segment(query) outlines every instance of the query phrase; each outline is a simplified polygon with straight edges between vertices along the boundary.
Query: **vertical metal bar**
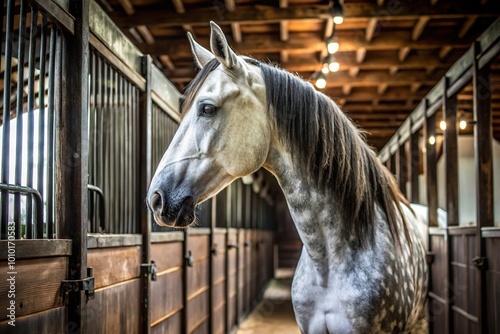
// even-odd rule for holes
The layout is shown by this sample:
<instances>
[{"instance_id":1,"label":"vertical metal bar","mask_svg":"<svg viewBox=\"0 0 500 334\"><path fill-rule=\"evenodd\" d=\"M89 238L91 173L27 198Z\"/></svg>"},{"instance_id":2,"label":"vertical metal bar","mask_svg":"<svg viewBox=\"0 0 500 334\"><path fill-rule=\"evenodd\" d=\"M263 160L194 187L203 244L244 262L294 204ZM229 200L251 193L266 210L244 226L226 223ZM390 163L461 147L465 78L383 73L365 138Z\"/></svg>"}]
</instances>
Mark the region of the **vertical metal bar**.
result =
<instances>
[{"instance_id":1,"label":"vertical metal bar","mask_svg":"<svg viewBox=\"0 0 500 334\"><path fill-rule=\"evenodd\" d=\"M89 145L89 183L93 185L98 186L96 178L97 168L96 166L97 162L97 150L98 146L97 137L97 109L95 101L96 95L96 66L95 53L91 52L89 54L90 58L89 65L90 80L89 123ZM89 232L98 233L98 219L103 218L96 213L99 212L98 207L100 205L97 200L97 195L93 192L89 192L89 211L91 216L89 218L91 223L89 227Z\"/></svg>"},{"instance_id":2,"label":"vertical metal bar","mask_svg":"<svg viewBox=\"0 0 500 334\"><path fill-rule=\"evenodd\" d=\"M444 130L445 170L446 196L446 203L447 219L445 233L444 235L446 248L443 255L445 264L444 273L444 277L449 284L444 291L445 307L445 333L454 333L454 323L452 319L453 292L450 287L454 286L453 278L451 274L452 270L450 259L450 255L452 250L451 241L449 235L449 226L458 225L459 214L458 216L458 142L457 115L457 95L448 96L447 92L449 85L448 81L445 77L443 91L443 118L446 123L446 129Z\"/></svg>"},{"instance_id":3,"label":"vertical metal bar","mask_svg":"<svg viewBox=\"0 0 500 334\"><path fill-rule=\"evenodd\" d=\"M139 118L139 91L135 87L131 85L131 91L133 94L133 101L131 110L133 127L132 128L133 140L132 159L130 159L132 163L132 172L133 176L137 181L140 173L138 164L140 151L138 147L139 143ZM131 195L130 200L132 201L134 212L139 212L138 200L136 198L139 189L143 189L140 184L136 183L132 185L133 187L133 192L129 195ZM136 231L140 231L141 222L137 214L134 220L131 225L134 234L138 232Z\"/></svg>"},{"instance_id":4,"label":"vertical metal bar","mask_svg":"<svg viewBox=\"0 0 500 334\"><path fill-rule=\"evenodd\" d=\"M103 129L102 125L103 113L103 107L101 103L102 95L102 67L100 59L96 51L93 51L94 65L94 99L95 121L94 130L96 134L95 137L95 153L94 157L95 161L94 165L95 177L95 185L103 189L103 167L104 169L103 160ZM102 219L104 217L99 217L98 223L95 227L95 232L102 232L105 228L105 223ZM106 210L104 201L102 202L97 202L99 206L100 212ZM104 192L104 200L106 195Z\"/></svg>"},{"instance_id":5,"label":"vertical metal bar","mask_svg":"<svg viewBox=\"0 0 500 334\"><path fill-rule=\"evenodd\" d=\"M57 47L57 29L53 24L51 28L49 50L50 48L49 57L48 91L47 136L47 169L46 167L47 178L47 238L53 238L54 228L54 209L53 205L54 189L54 147L55 143L54 132L54 125L56 102L55 100L56 78L59 79L59 65L56 60L59 60L60 47Z\"/></svg>"},{"instance_id":6,"label":"vertical metal bar","mask_svg":"<svg viewBox=\"0 0 500 334\"><path fill-rule=\"evenodd\" d=\"M127 83L126 79L122 77L120 88L120 104L122 112L124 127L123 134L124 132L123 141L122 158L124 169L122 173L122 185L123 189L126 189L127 180L131 180L130 174L131 162L131 157L129 153L131 145L128 139L128 136L131 132L129 119L129 115L132 108L126 102L126 89ZM133 219L132 215L133 215L130 199L134 197L134 194L129 194L125 202L124 215L124 219L125 229L126 233L131 233L130 226Z\"/></svg>"},{"instance_id":7,"label":"vertical metal bar","mask_svg":"<svg viewBox=\"0 0 500 334\"><path fill-rule=\"evenodd\" d=\"M13 37L13 24L15 0L7 0L7 6L5 42L5 66L4 75L3 108L2 156L2 183L9 184L10 142L11 94L12 51ZM9 220L9 194L8 190L2 190L1 213L1 234L0 238L7 239L7 227ZM20 236L21 230L16 228L15 233L15 238L19 240Z\"/></svg>"},{"instance_id":8,"label":"vertical metal bar","mask_svg":"<svg viewBox=\"0 0 500 334\"><path fill-rule=\"evenodd\" d=\"M106 65L102 58L98 54L99 79L100 83L99 88L99 112L100 116L99 123L100 145L101 149L100 154L100 176L101 184L105 197L105 208L104 208L106 220L101 226L102 232L110 233L111 229L110 222L110 213L109 188L108 165L109 163L107 154L109 149L109 121L107 105L107 86Z\"/></svg>"},{"instance_id":9,"label":"vertical metal bar","mask_svg":"<svg viewBox=\"0 0 500 334\"><path fill-rule=\"evenodd\" d=\"M410 171L411 199L412 203L420 203L419 175L420 171L419 172L420 166L420 159L419 136L419 131L410 134Z\"/></svg>"},{"instance_id":10,"label":"vertical metal bar","mask_svg":"<svg viewBox=\"0 0 500 334\"><path fill-rule=\"evenodd\" d=\"M131 146L132 150L138 148L140 156L140 177L137 183L141 193L146 193L149 182L151 179L151 120L152 113L151 84L151 75L152 59L149 55L142 58L142 73L146 81L146 86L141 99L141 110L139 122L140 136L139 146ZM142 263L147 264L151 263L151 217L144 205L141 208L138 221L141 223L142 243ZM141 332L146 334L150 333L151 314L150 309L150 298L151 290L150 276L147 274L142 276L141 282L142 286L141 304L142 308L141 319ZM129 113L135 109L130 108Z\"/></svg>"},{"instance_id":11,"label":"vertical metal bar","mask_svg":"<svg viewBox=\"0 0 500 334\"><path fill-rule=\"evenodd\" d=\"M408 195L407 192L406 185L408 178L408 169L407 162L408 160L406 154L406 142L403 143L403 144L399 146L398 160L399 164L399 171L398 176L399 186L400 190L405 197L409 196Z\"/></svg>"},{"instance_id":12,"label":"vertical metal bar","mask_svg":"<svg viewBox=\"0 0 500 334\"><path fill-rule=\"evenodd\" d=\"M108 212L105 216L109 218L107 222L108 228L108 233L116 233L114 226L114 221L115 219L112 205L113 205L112 179L111 172L111 156L110 151L112 150L111 137L113 129L110 102L110 69L107 63L103 59L104 90L103 92L104 100L104 107L103 111L105 116L105 119L103 131L104 131L106 140L105 145L105 171L104 176L106 192L108 201L107 202L107 208Z\"/></svg>"},{"instance_id":13,"label":"vertical metal bar","mask_svg":"<svg viewBox=\"0 0 500 334\"><path fill-rule=\"evenodd\" d=\"M491 92L492 92L490 70L490 64L489 64L480 69L478 63L478 56L481 51L479 42L475 42L474 46L473 81L473 111L476 124L474 131L474 147L476 167L476 215L477 219L476 230L476 257L472 260L478 269L478 276L476 289L477 293L478 321L479 333L485 334L489 332L488 328L486 300L486 254L485 243L481 233L483 227L489 227L494 225L493 189L493 164L492 159L493 155L492 142L493 138L492 127Z\"/></svg>"},{"instance_id":14,"label":"vertical metal bar","mask_svg":"<svg viewBox=\"0 0 500 334\"><path fill-rule=\"evenodd\" d=\"M37 150L38 154L37 169L37 188L43 200L44 198L44 182L45 178L44 176L45 164L44 160L45 156L45 137L46 133L45 112L45 90L46 68L46 48L47 20L47 16L45 12L42 12L42 22L40 34L40 61L39 88L39 101L38 105L39 109L38 128L38 145ZM48 226L49 222L45 217L46 226ZM41 213L41 215L44 215L43 209ZM49 237L47 232L47 238Z\"/></svg>"},{"instance_id":15,"label":"vertical metal bar","mask_svg":"<svg viewBox=\"0 0 500 334\"><path fill-rule=\"evenodd\" d=\"M18 43L18 55L17 78L16 111L16 145L15 168L15 181L16 185L22 185L22 167L23 163L22 159L23 155L23 117L24 95L24 63L25 53L26 21L26 1L21 1L20 5ZM14 219L16 226L16 231L21 231L22 225L21 218L21 197L20 193L14 193ZM32 224L27 222L26 223L26 239L32 239Z\"/></svg>"},{"instance_id":16,"label":"vertical metal bar","mask_svg":"<svg viewBox=\"0 0 500 334\"><path fill-rule=\"evenodd\" d=\"M87 188L88 162L88 77L89 0L84 0L69 2L69 10L74 18L74 35L63 38L63 67L61 89L61 108L57 111L57 116L58 126L56 161L58 167L56 171L56 193L61 194L57 199L56 211L58 226L58 238L72 239L72 253L69 259L69 279L80 280L87 276L87 248L88 192ZM69 293L67 312L68 326L67 330L73 333L86 333L87 313L85 296L84 292Z\"/></svg>"},{"instance_id":17,"label":"vertical metal bar","mask_svg":"<svg viewBox=\"0 0 500 334\"><path fill-rule=\"evenodd\" d=\"M28 89L27 104L28 120L27 135L28 139L27 148L27 174L26 185L31 188L33 187L34 161L34 120L35 98L35 74L37 27L38 19L38 11L36 7L31 7L30 40L29 49L28 72ZM26 224L33 225L33 213L32 200L31 196L27 196L26 201L26 213L27 215ZM43 238L43 225L41 226L36 226L36 238L41 239ZM37 212L37 214L43 214L42 212Z\"/></svg>"},{"instance_id":18,"label":"vertical metal bar","mask_svg":"<svg viewBox=\"0 0 500 334\"><path fill-rule=\"evenodd\" d=\"M135 179L139 180L135 174L134 176L134 164L137 162L134 160L134 150L140 149L140 155L144 149L150 150L150 143L139 143L140 148L137 148L134 137L134 141L127 140L128 144L127 159L127 163L128 179ZM126 104L127 108L128 130L131 135L134 134L134 130L137 125L134 121L134 114L136 110L135 106L131 103L131 97L133 90L132 83L128 82L126 83L125 98L124 103ZM142 225L143 213L139 216L132 214L138 212L138 211L133 210L135 201L138 200L132 192L128 198L129 207L131 208L130 219L128 223L127 230L130 233L135 230L136 224L140 224L142 231ZM141 122L144 115L140 114L139 126L140 140L144 139L143 136L150 136L151 128L151 115L146 115L147 119L147 129L142 128L143 124ZM141 108L142 108L142 112L151 113L151 106L145 106L146 101L142 101ZM147 172L146 179L140 179L140 181L149 184L149 180L151 179L150 168ZM148 222L152 224L149 216L146 211ZM139 184L140 188L138 189L143 189L143 184ZM147 93L143 92L143 97L144 99ZM144 210L143 205L140 210ZM148 131L145 133L140 131ZM145 161L141 159L140 161Z\"/></svg>"}]
</instances>

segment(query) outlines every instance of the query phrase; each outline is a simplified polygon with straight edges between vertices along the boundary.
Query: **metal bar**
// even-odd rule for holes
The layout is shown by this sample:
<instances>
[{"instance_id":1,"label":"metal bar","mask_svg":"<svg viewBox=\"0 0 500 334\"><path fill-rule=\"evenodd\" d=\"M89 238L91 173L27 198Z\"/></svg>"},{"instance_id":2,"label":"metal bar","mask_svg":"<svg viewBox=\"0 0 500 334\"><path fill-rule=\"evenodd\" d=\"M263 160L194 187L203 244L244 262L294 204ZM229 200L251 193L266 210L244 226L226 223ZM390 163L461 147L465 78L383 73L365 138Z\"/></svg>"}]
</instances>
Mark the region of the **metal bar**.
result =
<instances>
[{"instance_id":1,"label":"metal bar","mask_svg":"<svg viewBox=\"0 0 500 334\"><path fill-rule=\"evenodd\" d=\"M47 167L46 171L47 175L47 238L53 238L54 228L53 221L54 223L54 210L53 206L54 186L54 143L55 145L54 136L54 119L56 103L55 96L56 75L59 71L59 65L56 66L56 60L58 57L60 51L59 47L56 47L57 43L57 32L54 26L52 26L51 30L49 46L50 52L49 52L48 97L47 120ZM56 67L58 67L57 72Z\"/></svg>"},{"instance_id":2,"label":"metal bar","mask_svg":"<svg viewBox=\"0 0 500 334\"><path fill-rule=\"evenodd\" d=\"M35 198L36 204L36 210L37 214L36 216L37 226L43 226L43 200L39 192L35 189L28 187L9 184L0 183L0 190L5 191L12 193L18 194L31 195Z\"/></svg>"},{"instance_id":3,"label":"metal bar","mask_svg":"<svg viewBox=\"0 0 500 334\"><path fill-rule=\"evenodd\" d=\"M89 178L88 182L91 184L98 184L96 180L96 174L97 170L96 163L96 153L98 145L99 145L96 139L97 134L96 121L96 117L97 111L95 102L96 92L96 78L95 74L96 70L96 62L94 53L90 51L89 58L90 87L89 116L89 138L90 142L89 149ZM98 228L99 224L95 208L98 206L96 198L91 191L89 194L89 221L90 219L89 231L94 233L99 232ZM101 209L100 205L98 209Z\"/></svg>"},{"instance_id":4,"label":"metal bar","mask_svg":"<svg viewBox=\"0 0 500 334\"><path fill-rule=\"evenodd\" d=\"M87 278L87 251L88 191L87 187L88 161L88 68L89 5L88 0L70 1L70 13L75 17L74 26L74 35L63 39L62 43L63 51L61 98L61 108L57 110L57 142L56 163L58 167L56 171L56 194L62 194L57 198L56 219L59 223L58 230L58 238L72 239L72 254L69 258L68 280L81 280ZM67 332L78 333L87 333L87 304L83 293L69 293L67 308Z\"/></svg>"},{"instance_id":5,"label":"metal bar","mask_svg":"<svg viewBox=\"0 0 500 334\"><path fill-rule=\"evenodd\" d=\"M31 11L30 36L28 67L28 86L27 107L28 118L27 135L28 139L27 148L27 174L26 185L29 187L33 187L34 162L34 120L35 98L35 88L34 90L35 80L36 52L37 26L38 20L38 9L32 6ZM26 224L32 225L32 210L33 212L31 198L26 198L26 216L27 214ZM43 238L43 219L42 224L35 227L36 238L41 239Z\"/></svg>"},{"instance_id":6,"label":"metal bar","mask_svg":"<svg viewBox=\"0 0 500 334\"><path fill-rule=\"evenodd\" d=\"M436 145L430 142L429 138L433 135L434 139L436 135L436 127L435 122L436 116L435 113L426 117L425 130L426 154L426 173L427 195L427 201L429 217L429 226L437 226L437 211L438 207L437 198L437 171L436 166L437 160Z\"/></svg>"},{"instance_id":7,"label":"metal bar","mask_svg":"<svg viewBox=\"0 0 500 334\"><path fill-rule=\"evenodd\" d=\"M42 21L40 33L40 57L39 92L39 100L38 105L39 109L38 128L38 145L37 149L38 155L38 159L37 163L38 167L37 172L37 188L43 198L44 192L44 176L45 164L44 160L45 154L45 134L46 130L45 125L45 89L46 67L46 49L47 43L46 39L47 29L47 17L46 13L42 12ZM47 227L50 222L46 219ZM47 236L48 238L48 231Z\"/></svg>"},{"instance_id":8,"label":"metal bar","mask_svg":"<svg viewBox=\"0 0 500 334\"><path fill-rule=\"evenodd\" d=\"M144 93L142 93L140 120L139 126L141 135L139 136L140 140L139 147L141 165L140 166L140 176L137 183L139 188L143 193L147 193L147 187L151 178L151 115L152 111L151 88L150 84L151 80L151 73L152 59L149 55L142 58L142 73L146 80L146 88ZM139 214L139 222L141 223L142 245L142 263L151 263L151 216L145 207L141 205L141 210ZM141 278L141 305L142 309L141 316L141 332L146 334L150 333L151 316L150 307L151 283L148 275ZM132 112L133 108L126 110ZM137 146L131 146L133 150ZM128 168L129 172L132 168Z\"/></svg>"},{"instance_id":9,"label":"metal bar","mask_svg":"<svg viewBox=\"0 0 500 334\"><path fill-rule=\"evenodd\" d=\"M7 0L6 17L5 50L5 59L3 103L3 126L2 141L3 145L2 150L2 183L7 184L9 183L10 144L10 136L11 86L12 54L13 34L13 24L15 0ZM1 222L1 238L7 239L7 227L9 220L9 193L6 191L2 191L1 211L2 215ZM19 240L21 231L16 228L15 238Z\"/></svg>"},{"instance_id":10,"label":"metal bar","mask_svg":"<svg viewBox=\"0 0 500 334\"><path fill-rule=\"evenodd\" d=\"M104 99L103 115L105 115L105 121L103 125L103 131L104 131L106 140L105 145L105 171L104 176L105 184L104 191L108 194L109 198L107 205L108 228L107 233L115 233L114 224L115 219L112 204L113 199L112 184L112 177L110 165L111 163L111 153L112 147L111 138L113 122L112 124L110 101L110 69L108 64L103 60L104 89L103 93Z\"/></svg>"},{"instance_id":11,"label":"metal bar","mask_svg":"<svg viewBox=\"0 0 500 334\"><path fill-rule=\"evenodd\" d=\"M17 82L16 105L16 143L15 168L14 172L15 176L15 182L18 186L22 184L22 166L23 146L22 142L23 138L23 120L24 84L24 67L25 47L26 25L26 1L21 1L20 6L19 22L18 41L18 61L17 72L18 78ZM14 196L14 219L16 227L16 231L21 231L21 201L20 194L16 193ZM32 224L26 223L26 239L32 239Z\"/></svg>"},{"instance_id":12,"label":"metal bar","mask_svg":"<svg viewBox=\"0 0 500 334\"><path fill-rule=\"evenodd\" d=\"M444 82L443 107L443 113L446 124L446 129L444 130L445 168L446 196L446 203L447 219L445 233L445 239L446 247L444 255L443 253L445 266L444 271L444 278L451 284L444 290L445 298L445 332L450 333L454 333L454 323L452 319L453 293L450 289L454 285L453 280L451 263L450 262L452 247L448 227L455 225L459 225L458 219L459 219L458 207L459 203L458 192L458 140L457 117L457 95L448 95L449 87L449 83L446 79Z\"/></svg>"},{"instance_id":13,"label":"metal bar","mask_svg":"<svg viewBox=\"0 0 500 334\"><path fill-rule=\"evenodd\" d=\"M134 145L131 147L138 147L140 138L138 123L139 125L139 106L140 102L139 97L139 92L136 88L131 85L131 89L133 93L134 101L132 111L132 125L133 141ZM139 159L139 149L133 149L131 163L132 161L132 173L134 178L138 179L140 170L138 165ZM143 201L142 200L138 201L132 196L139 193L138 190L142 188L137 184L134 184L133 187L134 192L131 195L131 199L133 204L134 212L139 212L139 207L138 203ZM140 220L137 214L132 225L134 233L140 232Z\"/></svg>"},{"instance_id":14,"label":"metal bar","mask_svg":"<svg viewBox=\"0 0 500 334\"><path fill-rule=\"evenodd\" d=\"M104 211L105 205L105 197L103 192L102 189L94 185L88 184L87 185L87 189L92 192L98 195L100 203L99 206L99 216L101 224L104 224L105 220L105 209ZM99 230L95 228L94 232L99 232Z\"/></svg>"},{"instance_id":15,"label":"metal bar","mask_svg":"<svg viewBox=\"0 0 500 334\"><path fill-rule=\"evenodd\" d=\"M473 70L473 111L476 124L474 131L474 147L476 167L476 208L477 224L475 257L473 261L478 269L478 276L476 289L477 293L477 299L476 304L478 308L478 333L489 333L488 327L486 301L486 266L485 261L486 252L484 239L481 236L481 228L486 227L493 226L494 211L493 202L493 166L492 159L493 155L492 142L493 135L492 130L491 93L492 92L490 70L490 66L484 66L480 70L477 57L474 57ZM477 41L474 45L474 56L478 55L481 51L479 43Z\"/></svg>"}]
</instances>

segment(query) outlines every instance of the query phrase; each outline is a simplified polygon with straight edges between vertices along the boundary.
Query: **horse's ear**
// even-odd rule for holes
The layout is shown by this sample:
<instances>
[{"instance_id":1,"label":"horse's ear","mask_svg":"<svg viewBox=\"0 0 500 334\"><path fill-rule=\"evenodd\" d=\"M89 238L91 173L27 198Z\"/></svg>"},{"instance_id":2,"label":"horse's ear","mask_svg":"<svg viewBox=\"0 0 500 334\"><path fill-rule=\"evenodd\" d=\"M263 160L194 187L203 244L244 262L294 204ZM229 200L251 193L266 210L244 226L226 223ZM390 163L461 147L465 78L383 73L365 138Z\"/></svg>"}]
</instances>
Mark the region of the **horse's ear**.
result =
<instances>
[{"instance_id":1,"label":"horse's ear","mask_svg":"<svg viewBox=\"0 0 500 334\"><path fill-rule=\"evenodd\" d=\"M212 53L226 68L231 69L235 68L238 63L237 55L234 52L229 46L226 39L224 34L220 27L212 21L210 22L211 28L211 37L210 41Z\"/></svg>"},{"instance_id":2,"label":"horse's ear","mask_svg":"<svg viewBox=\"0 0 500 334\"><path fill-rule=\"evenodd\" d=\"M201 69L212 59L214 58L214 55L209 51L195 41L191 33L189 31L187 34L191 47L196 65Z\"/></svg>"}]
</instances>

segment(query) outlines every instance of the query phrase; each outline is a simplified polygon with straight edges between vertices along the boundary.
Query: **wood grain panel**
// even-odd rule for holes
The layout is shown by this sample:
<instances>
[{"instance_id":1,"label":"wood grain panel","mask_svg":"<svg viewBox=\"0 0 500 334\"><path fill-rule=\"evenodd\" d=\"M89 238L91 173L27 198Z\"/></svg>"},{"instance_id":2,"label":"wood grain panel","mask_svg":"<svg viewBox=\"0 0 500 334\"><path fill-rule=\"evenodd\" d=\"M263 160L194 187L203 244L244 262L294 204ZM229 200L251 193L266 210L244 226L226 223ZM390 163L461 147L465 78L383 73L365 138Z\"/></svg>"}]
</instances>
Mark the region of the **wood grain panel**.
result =
<instances>
[{"instance_id":1,"label":"wood grain panel","mask_svg":"<svg viewBox=\"0 0 500 334\"><path fill-rule=\"evenodd\" d=\"M191 333L194 334L209 334L210 332L208 322L207 320L203 320L196 328L193 329Z\"/></svg>"},{"instance_id":2,"label":"wood grain panel","mask_svg":"<svg viewBox=\"0 0 500 334\"><path fill-rule=\"evenodd\" d=\"M488 324L488 330L492 333L500 333L500 238L485 238L486 254L488 261L488 268L486 274L486 290L492 293L487 293L486 301Z\"/></svg>"},{"instance_id":3,"label":"wood grain panel","mask_svg":"<svg viewBox=\"0 0 500 334\"><path fill-rule=\"evenodd\" d=\"M141 250L140 246L133 246L129 247L107 248L88 249L88 266L93 268L93 273L95 280L95 288L97 289L138 277L140 276Z\"/></svg>"},{"instance_id":4,"label":"wood grain panel","mask_svg":"<svg viewBox=\"0 0 500 334\"><path fill-rule=\"evenodd\" d=\"M181 326L182 318L182 314L183 313L179 312L173 315L167 319L152 327L151 330L151 334L181 334L182 332Z\"/></svg>"},{"instance_id":5,"label":"wood grain panel","mask_svg":"<svg viewBox=\"0 0 500 334\"><path fill-rule=\"evenodd\" d=\"M119 333L138 333L140 326L140 279L134 279L123 283L96 290L95 299L87 304L88 309L86 321L88 330L88 333L96 334Z\"/></svg>"},{"instance_id":6,"label":"wood grain panel","mask_svg":"<svg viewBox=\"0 0 500 334\"><path fill-rule=\"evenodd\" d=\"M444 236L436 235L431 237L431 249L434 254L434 260L431 265L432 275L432 292L442 298L446 297L445 296L445 282L446 278L443 275L443 269L447 264L444 262L446 249L445 240L443 237Z\"/></svg>"},{"instance_id":7,"label":"wood grain panel","mask_svg":"<svg viewBox=\"0 0 500 334\"><path fill-rule=\"evenodd\" d=\"M190 332L197 328L203 320L209 316L209 291L207 290L194 298L188 302L188 310L189 318L188 331Z\"/></svg>"},{"instance_id":8,"label":"wood grain panel","mask_svg":"<svg viewBox=\"0 0 500 334\"><path fill-rule=\"evenodd\" d=\"M68 271L68 257L54 257L49 258L26 260L18 260L16 263L15 287L16 317L20 317L29 314L62 306L62 298L60 292L61 281L65 279ZM7 297L10 288L7 275L7 262L0 262L0 310L6 310L10 301ZM0 322L7 318L6 312L1 312L0 317Z\"/></svg>"},{"instance_id":9,"label":"wood grain panel","mask_svg":"<svg viewBox=\"0 0 500 334\"><path fill-rule=\"evenodd\" d=\"M217 281L222 278L225 277L225 269L226 257L226 253L221 251L222 252L218 252L217 256L213 256L214 276L214 281Z\"/></svg>"},{"instance_id":10,"label":"wood grain panel","mask_svg":"<svg viewBox=\"0 0 500 334\"><path fill-rule=\"evenodd\" d=\"M182 285L182 278L183 270L176 270L176 271L158 275L157 281L151 283L151 321L153 324L167 315L183 306Z\"/></svg>"},{"instance_id":11,"label":"wood grain panel","mask_svg":"<svg viewBox=\"0 0 500 334\"><path fill-rule=\"evenodd\" d=\"M225 303L226 290L225 287L225 280L220 281L214 285L213 292L213 304L215 308L220 307L218 306Z\"/></svg>"},{"instance_id":12,"label":"wood grain panel","mask_svg":"<svg viewBox=\"0 0 500 334\"><path fill-rule=\"evenodd\" d=\"M47 334L62 333L66 332L65 321L65 307L58 307L27 316L16 318L15 327L8 325L6 320L0 323L0 333L9 334L28 333L32 333L36 327L36 334Z\"/></svg>"},{"instance_id":13,"label":"wood grain panel","mask_svg":"<svg viewBox=\"0 0 500 334\"><path fill-rule=\"evenodd\" d=\"M226 329L225 322L225 307L223 306L215 310L214 315L213 324L214 322L214 334L221 334L225 333L225 327Z\"/></svg>"},{"instance_id":14,"label":"wood grain panel","mask_svg":"<svg viewBox=\"0 0 500 334\"><path fill-rule=\"evenodd\" d=\"M188 286L187 284L188 298L189 298L195 293L199 290L209 285L209 259L207 258L199 262L194 263L193 267L187 267L188 273Z\"/></svg>"},{"instance_id":15,"label":"wood grain panel","mask_svg":"<svg viewBox=\"0 0 500 334\"><path fill-rule=\"evenodd\" d=\"M183 266L184 261L183 252L183 246L182 242L173 242L171 243L153 243L151 246L151 259L155 261L157 266L157 272L161 272L169 269L174 267Z\"/></svg>"},{"instance_id":16,"label":"wood grain panel","mask_svg":"<svg viewBox=\"0 0 500 334\"><path fill-rule=\"evenodd\" d=\"M188 239L188 250L190 250L192 254L193 258L194 261L199 260L197 259L208 257L209 253L209 236L205 235L190 235Z\"/></svg>"}]
</instances>

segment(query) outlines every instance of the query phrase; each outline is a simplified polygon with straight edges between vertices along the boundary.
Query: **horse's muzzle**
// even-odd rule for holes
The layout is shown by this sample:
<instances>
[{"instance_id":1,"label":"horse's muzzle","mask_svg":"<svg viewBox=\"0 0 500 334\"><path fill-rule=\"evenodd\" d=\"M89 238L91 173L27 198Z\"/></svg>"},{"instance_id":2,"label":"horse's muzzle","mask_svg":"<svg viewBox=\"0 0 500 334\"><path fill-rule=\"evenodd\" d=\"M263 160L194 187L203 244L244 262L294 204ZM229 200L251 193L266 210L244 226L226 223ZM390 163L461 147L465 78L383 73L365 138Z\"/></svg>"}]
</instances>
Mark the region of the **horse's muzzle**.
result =
<instances>
[{"instance_id":1,"label":"horse's muzzle","mask_svg":"<svg viewBox=\"0 0 500 334\"><path fill-rule=\"evenodd\" d=\"M151 189L147 198L147 205L150 211L153 213L155 220L159 225L171 227L180 227L178 228L186 227L193 223L195 219L195 215L194 212L196 203L194 197L189 195L174 196L159 188L157 189Z\"/></svg>"}]
</instances>

